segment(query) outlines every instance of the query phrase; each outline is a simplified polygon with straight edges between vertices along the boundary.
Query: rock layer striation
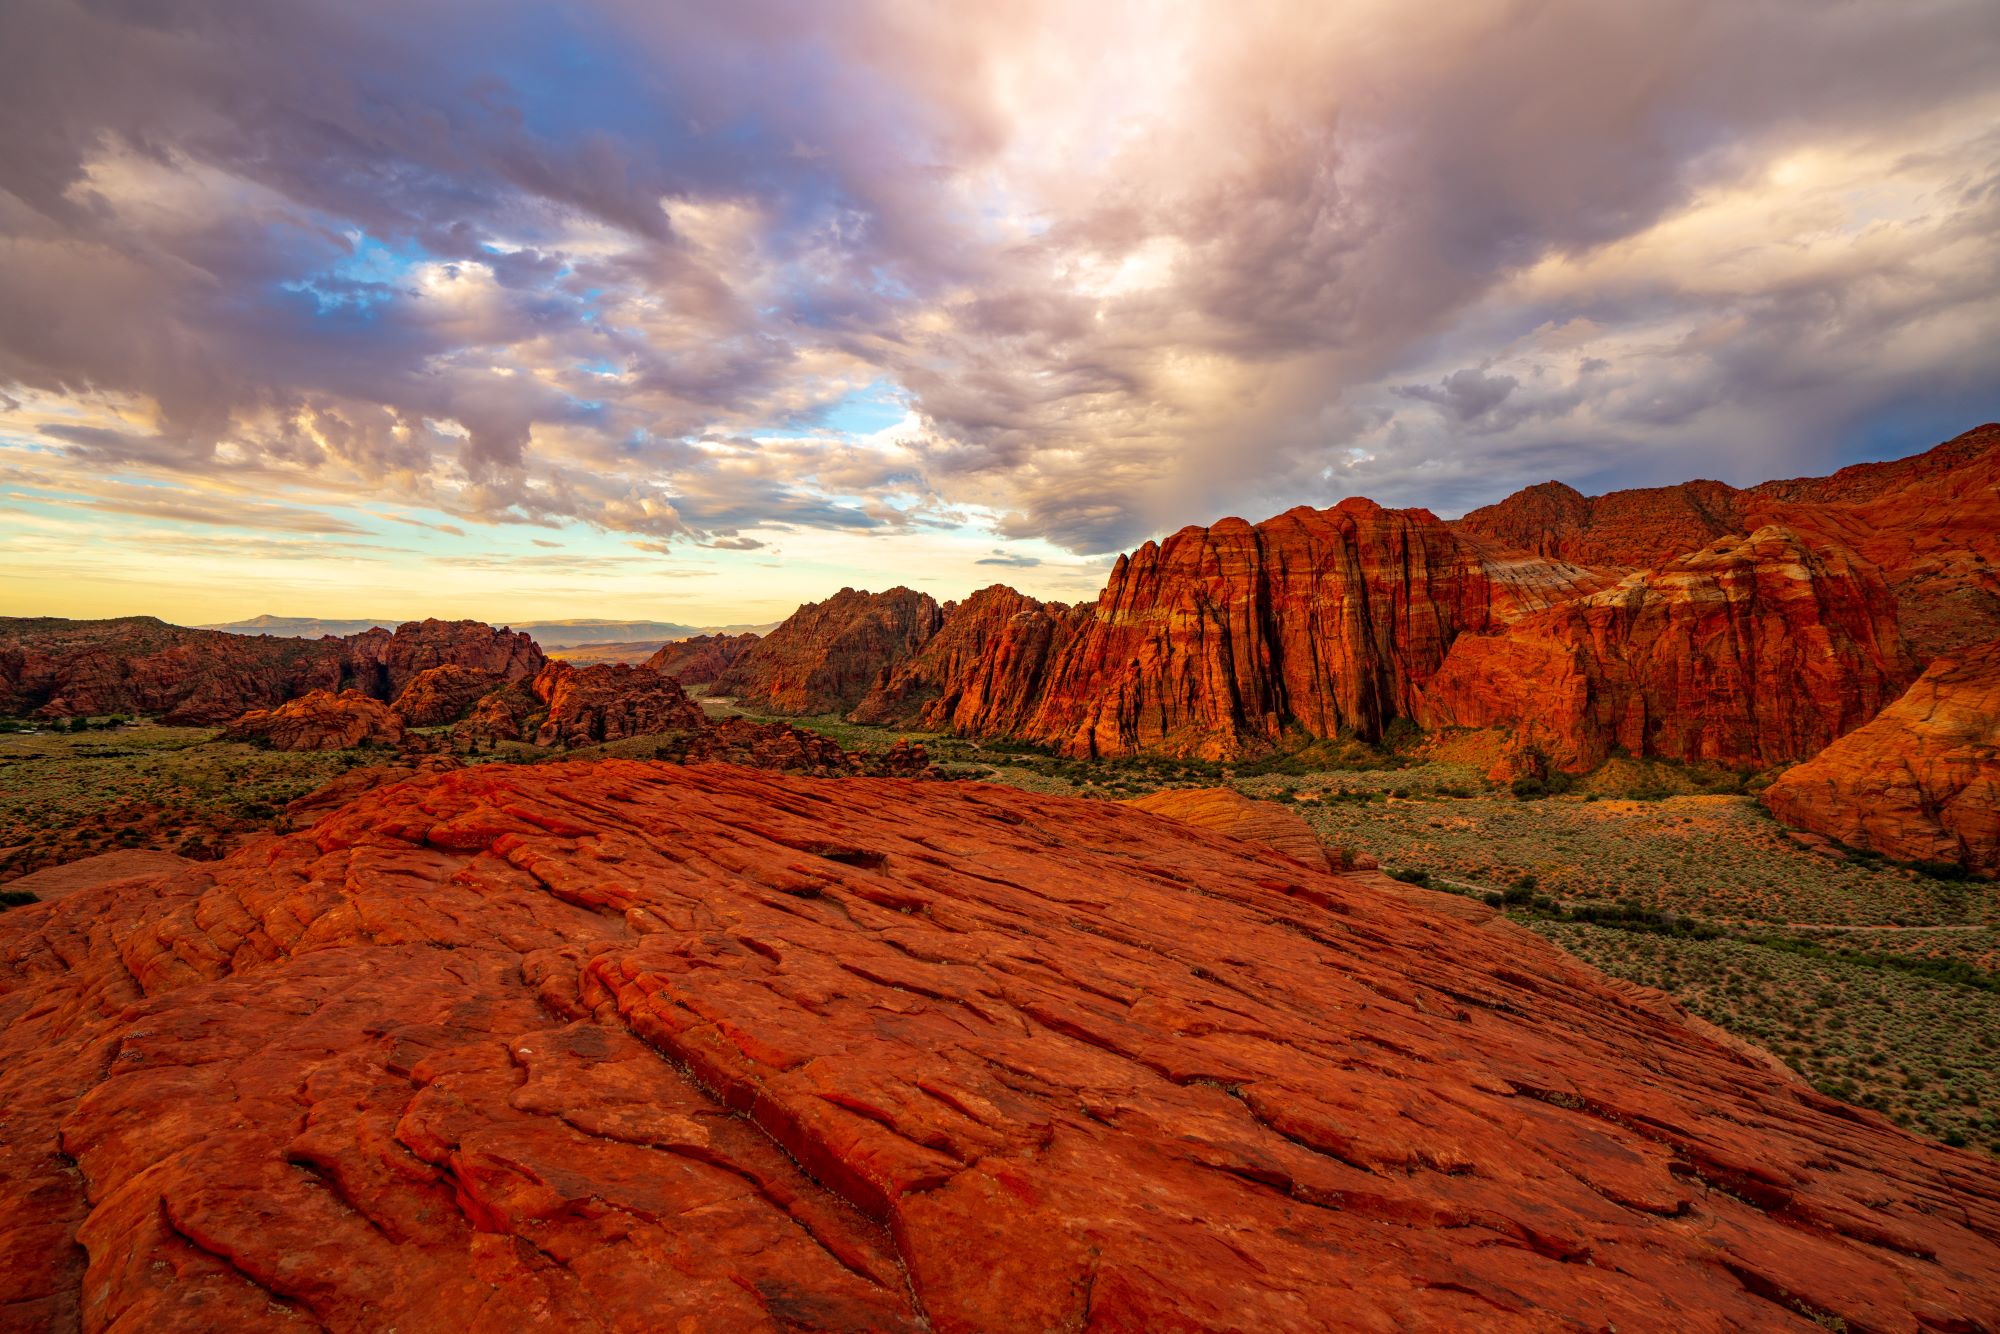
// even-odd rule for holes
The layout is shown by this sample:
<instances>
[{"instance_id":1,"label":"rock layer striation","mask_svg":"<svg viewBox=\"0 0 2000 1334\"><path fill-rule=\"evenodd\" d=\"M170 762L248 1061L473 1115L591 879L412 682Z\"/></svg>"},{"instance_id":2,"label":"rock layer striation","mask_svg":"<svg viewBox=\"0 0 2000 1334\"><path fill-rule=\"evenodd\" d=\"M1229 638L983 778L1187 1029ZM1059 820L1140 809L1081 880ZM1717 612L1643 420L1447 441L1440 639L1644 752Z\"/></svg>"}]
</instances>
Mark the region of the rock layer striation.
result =
<instances>
[{"instance_id":1,"label":"rock layer striation","mask_svg":"<svg viewBox=\"0 0 2000 1334\"><path fill-rule=\"evenodd\" d=\"M919 651L941 627L944 614L932 597L899 586L878 594L846 588L822 603L807 604L746 651L713 683L714 694L734 696L751 708L788 716L846 712L854 708L885 673Z\"/></svg>"},{"instance_id":2,"label":"rock layer striation","mask_svg":"<svg viewBox=\"0 0 2000 1334\"><path fill-rule=\"evenodd\" d=\"M731 768L610 763L474 767L376 789L303 832L250 844L227 859L0 915L1 1294L24 1327L457 1330L529 1327L981 1331L1191 1329L1970 1329L2000 1326L2000 1168L1818 1095L1523 934L1444 911L1124 806L972 785L781 778Z\"/></svg>"},{"instance_id":3,"label":"rock layer striation","mask_svg":"<svg viewBox=\"0 0 2000 1334\"><path fill-rule=\"evenodd\" d=\"M1764 804L1780 819L1857 848L1871 849L1897 859L1955 865L1989 879L2000 875L2000 640L1963 655L1935 660L1907 692L1868 723L1781 775L1763 795Z\"/></svg>"}]
</instances>

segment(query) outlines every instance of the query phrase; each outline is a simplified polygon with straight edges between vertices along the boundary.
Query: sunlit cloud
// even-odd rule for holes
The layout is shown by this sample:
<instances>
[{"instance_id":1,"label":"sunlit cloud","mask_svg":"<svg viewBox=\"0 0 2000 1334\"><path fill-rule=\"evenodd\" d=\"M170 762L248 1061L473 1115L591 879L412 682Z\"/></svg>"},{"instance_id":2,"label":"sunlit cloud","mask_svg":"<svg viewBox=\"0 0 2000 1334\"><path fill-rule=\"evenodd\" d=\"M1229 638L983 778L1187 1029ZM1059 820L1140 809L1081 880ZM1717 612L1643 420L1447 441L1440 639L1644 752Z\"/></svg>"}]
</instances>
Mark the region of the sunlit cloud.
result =
<instances>
[{"instance_id":1,"label":"sunlit cloud","mask_svg":"<svg viewBox=\"0 0 2000 1334\"><path fill-rule=\"evenodd\" d=\"M1919 0L1907 6L1455 0L1417 12L1388 1L989 6L592 3L563 7L300 3L247 15L223 0L152 12L66 0L23 0L0 9L0 44L19 55L0 91L0 505L39 558L101 562L35 525L64 509L113 552L173 532L155 595L266 556L298 580L312 539L329 565L289 596L322 598L346 574L373 615L402 581L439 597L636 597L677 582L717 585L712 621L743 620L844 584L928 579L950 597L1000 573L1043 597L1088 596L1108 554L1184 524L1360 495L1452 513L1554 475L1592 489L1709 474L1742 483L1915 450L2000 411L2000 95L1990 90L2000 31L1982 0ZM148 571L131 567L104 597L129 608Z\"/></svg>"}]
</instances>

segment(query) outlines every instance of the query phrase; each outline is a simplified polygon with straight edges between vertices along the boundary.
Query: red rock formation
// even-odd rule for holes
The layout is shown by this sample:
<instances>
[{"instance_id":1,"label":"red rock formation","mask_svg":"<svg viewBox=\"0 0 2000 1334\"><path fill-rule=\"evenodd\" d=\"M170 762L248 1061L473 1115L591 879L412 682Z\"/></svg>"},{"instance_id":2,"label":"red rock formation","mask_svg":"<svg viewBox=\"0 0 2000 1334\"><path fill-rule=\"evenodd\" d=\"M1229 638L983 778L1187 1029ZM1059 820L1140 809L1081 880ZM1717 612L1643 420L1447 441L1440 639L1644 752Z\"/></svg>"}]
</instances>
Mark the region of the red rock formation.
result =
<instances>
[{"instance_id":1,"label":"red rock formation","mask_svg":"<svg viewBox=\"0 0 2000 1334\"><path fill-rule=\"evenodd\" d=\"M617 761L590 765L480 766L376 791L301 833L262 841L221 862L0 915L1 1290L21 1327L463 1329L1147 1330L1971 1329L2000 1327L2000 1169L1787 1080L1540 942L1345 880L1112 802L1064 800L978 785L805 779Z\"/></svg>"},{"instance_id":2,"label":"red rock formation","mask_svg":"<svg viewBox=\"0 0 2000 1334\"><path fill-rule=\"evenodd\" d=\"M1528 488L1495 505L1472 511L1454 525L1455 530L1518 549L1590 565L1648 568L1661 566L1718 538L1779 524L1821 549L1842 548L1880 567L1897 596L1904 631L1922 660L2000 635L2000 425L1988 424L1908 459L1846 467L1829 477L1771 481L1740 491L1712 480L1586 497L1557 481Z\"/></svg>"},{"instance_id":3,"label":"red rock formation","mask_svg":"<svg viewBox=\"0 0 2000 1334\"><path fill-rule=\"evenodd\" d=\"M395 698L393 706L409 726L420 727L452 723L462 718L474 703L507 680L503 676L453 663L430 668L413 677Z\"/></svg>"},{"instance_id":4,"label":"red rock formation","mask_svg":"<svg viewBox=\"0 0 2000 1334\"><path fill-rule=\"evenodd\" d=\"M402 742L404 727L401 717L378 701L352 689L335 693L318 689L273 709L247 712L228 727L220 739L255 742L286 751L350 749L365 746L393 746Z\"/></svg>"},{"instance_id":5,"label":"red rock formation","mask_svg":"<svg viewBox=\"0 0 2000 1334\"><path fill-rule=\"evenodd\" d=\"M2000 640L1963 655L1936 660L1904 695L1868 723L1782 775L1763 795L1764 804L1781 820L1901 860L1952 863L1989 878L2000 875Z\"/></svg>"},{"instance_id":6,"label":"red rock formation","mask_svg":"<svg viewBox=\"0 0 2000 1334\"><path fill-rule=\"evenodd\" d=\"M578 669L564 662L550 660L534 678L531 691L548 709L533 739L537 746L581 746L678 729L703 727L706 719L700 707L689 700L679 683L642 666L602 663Z\"/></svg>"},{"instance_id":7,"label":"red rock formation","mask_svg":"<svg viewBox=\"0 0 2000 1334\"><path fill-rule=\"evenodd\" d=\"M1292 729L1319 738L1347 727L1375 737L1393 717L1406 716L1455 638L1595 587L1603 582L1579 568L1513 554L1491 559L1479 546L1459 540L1427 510L1392 510L1355 498L1323 512L1302 507L1255 526L1237 519L1183 531L1120 559L1096 607L1049 666L1041 699L1031 717L1016 729L961 717L960 727L980 734L1008 731L1077 756L1116 756L1145 752L1217 758L1272 748Z\"/></svg>"},{"instance_id":8,"label":"red rock formation","mask_svg":"<svg viewBox=\"0 0 2000 1334\"><path fill-rule=\"evenodd\" d=\"M1308 823L1295 812L1268 801L1256 801L1230 788L1192 788L1164 790L1128 800L1126 804L1194 827L1203 828L1270 848L1293 860L1320 869L1338 870Z\"/></svg>"},{"instance_id":9,"label":"red rock formation","mask_svg":"<svg viewBox=\"0 0 2000 1334\"><path fill-rule=\"evenodd\" d=\"M923 745L901 739L884 752L848 752L826 735L780 722L760 722L738 717L714 720L700 729L683 732L665 740L657 757L685 764L716 762L821 777L852 775L879 777L923 777L933 772Z\"/></svg>"},{"instance_id":10,"label":"red rock formation","mask_svg":"<svg viewBox=\"0 0 2000 1334\"><path fill-rule=\"evenodd\" d=\"M1453 525L1457 530L1527 552L1589 566L1642 568L1660 565L1722 537L1743 533L1743 493L1721 482L1701 480L1671 486L1620 491L1590 498L1556 480L1521 490L1498 504L1471 511Z\"/></svg>"},{"instance_id":11,"label":"red rock formation","mask_svg":"<svg viewBox=\"0 0 2000 1334\"><path fill-rule=\"evenodd\" d=\"M82 857L25 874L5 883L5 889L12 894L31 894L37 901L52 902L82 891L137 878L153 877L191 865L189 859L161 850L129 848Z\"/></svg>"},{"instance_id":12,"label":"red rock formation","mask_svg":"<svg viewBox=\"0 0 2000 1334\"><path fill-rule=\"evenodd\" d=\"M0 618L0 714L60 716L123 714L161 714L176 722L223 722L254 708L274 706L313 689L338 689L343 673L341 641L254 637L171 626L149 616L73 622L56 618Z\"/></svg>"},{"instance_id":13,"label":"red rock formation","mask_svg":"<svg viewBox=\"0 0 2000 1334\"><path fill-rule=\"evenodd\" d=\"M843 714L854 708L886 669L893 668L917 652L939 629L943 614L932 597L899 586L879 594L845 588L825 602L805 605L745 653L713 683L714 694L738 697L747 707L784 715Z\"/></svg>"},{"instance_id":14,"label":"red rock formation","mask_svg":"<svg viewBox=\"0 0 2000 1334\"><path fill-rule=\"evenodd\" d=\"M1073 607L1031 599L1004 585L993 585L945 608L941 627L916 655L889 670L849 716L855 722L1003 734L1021 730L1040 702L1049 663L1059 656L1091 613L1087 603Z\"/></svg>"},{"instance_id":15,"label":"red rock formation","mask_svg":"<svg viewBox=\"0 0 2000 1334\"><path fill-rule=\"evenodd\" d=\"M374 628L345 640L348 676L356 687L381 700L395 700L413 679L427 670L448 665L469 669L510 681L534 676L547 660L531 636L469 620L450 622L428 619L400 625L392 632Z\"/></svg>"},{"instance_id":16,"label":"red rock formation","mask_svg":"<svg viewBox=\"0 0 2000 1334\"><path fill-rule=\"evenodd\" d=\"M171 626L149 616L96 621L70 621L53 618L0 618L0 714L62 716L126 713L160 715L175 723L226 722L250 710L271 708L312 691L356 688L379 700L392 700L422 670L450 663L512 680L534 674L543 658L531 638L470 621L410 623L392 632L376 629L347 638L303 639L244 635Z\"/></svg>"},{"instance_id":17,"label":"red rock formation","mask_svg":"<svg viewBox=\"0 0 2000 1334\"><path fill-rule=\"evenodd\" d=\"M1915 672L1897 632L1892 597L1873 566L1808 546L1784 529L1766 528L1746 539L1725 539L1656 571L1632 575L1614 588L1552 608L1494 634L1461 636L1425 690L1419 717L1425 726L1513 727L1520 746L1539 749L1566 770L1588 769L1620 747L1636 755L1754 767L1805 757L1872 716Z\"/></svg>"},{"instance_id":18,"label":"red rock formation","mask_svg":"<svg viewBox=\"0 0 2000 1334\"><path fill-rule=\"evenodd\" d=\"M664 675L673 677L684 684L711 683L733 666L761 637L753 633L699 635L665 644L646 660L644 665Z\"/></svg>"},{"instance_id":19,"label":"red rock formation","mask_svg":"<svg viewBox=\"0 0 2000 1334\"><path fill-rule=\"evenodd\" d=\"M524 682L514 682L489 693L476 702L466 716L455 726L451 735L454 745L468 745L476 740L521 742L532 738L547 712L546 706Z\"/></svg>"},{"instance_id":20,"label":"red rock formation","mask_svg":"<svg viewBox=\"0 0 2000 1334\"><path fill-rule=\"evenodd\" d=\"M305 827L359 797L377 789L424 775L448 771L462 766L459 760L449 755L413 756L403 755L392 763L362 766L345 771L313 791L288 803L284 809L291 828Z\"/></svg>"},{"instance_id":21,"label":"red rock formation","mask_svg":"<svg viewBox=\"0 0 2000 1334\"><path fill-rule=\"evenodd\" d=\"M1841 546L1880 567L1896 594L1902 630L1922 662L2000 638L2000 425L1989 424L1912 459L1846 468L1828 478L1764 484L1746 510L1746 522L1784 524L1821 547Z\"/></svg>"}]
</instances>

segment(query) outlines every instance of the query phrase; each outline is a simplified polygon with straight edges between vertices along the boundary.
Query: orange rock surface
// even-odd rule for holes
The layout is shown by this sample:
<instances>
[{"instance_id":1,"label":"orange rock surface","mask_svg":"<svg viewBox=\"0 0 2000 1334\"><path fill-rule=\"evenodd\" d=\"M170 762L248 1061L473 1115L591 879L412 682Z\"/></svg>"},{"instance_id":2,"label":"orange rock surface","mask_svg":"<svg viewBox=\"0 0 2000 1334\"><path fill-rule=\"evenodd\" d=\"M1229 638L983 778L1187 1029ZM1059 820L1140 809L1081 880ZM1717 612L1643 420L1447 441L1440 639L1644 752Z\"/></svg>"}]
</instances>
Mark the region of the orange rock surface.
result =
<instances>
[{"instance_id":1,"label":"orange rock surface","mask_svg":"<svg viewBox=\"0 0 2000 1334\"><path fill-rule=\"evenodd\" d=\"M1124 806L966 784L781 778L745 770L610 763L474 767L377 790L304 832L255 842L227 859L0 914L0 1288L19 1327L428 1330L527 1328L909 1330L1788 1330L2000 1327L2000 1167L1815 1094L1543 944L1426 905Z\"/></svg>"},{"instance_id":2,"label":"orange rock surface","mask_svg":"<svg viewBox=\"0 0 2000 1334\"><path fill-rule=\"evenodd\" d=\"M1763 794L1764 804L1781 820L1836 839L1850 847L1871 849L1901 860L1951 863L1990 878L2000 874L2000 640L1963 655L1936 660L1904 695L1867 724L1785 773Z\"/></svg>"},{"instance_id":3,"label":"orange rock surface","mask_svg":"<svg viewBox=\"0 0 2000 1334\"><path fill-rule=\"evenodd\" d=\"M1255 526L1237 519L1183 531L1119 559L1098 604L1047 666L1041 701L1019 727L962 717L964 731L1016 734L1076 756L1119 756L1145 752L1218 758L1272 748L1291 730L1325 738L1345 727L1376 737L1393 717L1410 715L1423 686L1459 633L1487 628L1602 585L1590 572L1551 561L1486 551L1457 537L1426 510L1390 510L1358 498L1321 512L1302 507Z\"/></svg>"},{"instance_id":4,"label":"orange rock surface","mask_svg":"<svg viewBox=\"0 0 2000 1334\"><path fill-rule=\"evenodd\" d=\"M403 739L403 719L384 704L360 692L315 690L272 709L247 712L223 732L223 740L254 741L285 751L349 749L364 746L395 746Z\"/></svg>"},{"instance_id":5,"label":"orange rock surface","mask_svg":"<svg viewBox=\"0 0 2000 1334\"><path fill-rule=\"evenodd\" d=\"M449 665L469 669L510 681L533 677L547 660L530 635L469 620L447 621L430 619L400 625L393 631L374 629L346 638L344 654L349 681L377 699L395 700L415 677L431 669Z\"/></svg>"},{"instance_id":6,"label":"orange rock surface","mask_svg":"<svg viewBox=\"0 0 2000 1334\"><path fill-rule=\"evenodd\" d=\"M1291 859L1320 869L1336 869L1311 827L1301 816L1272 802L1253 800L1228 787L1189 789L1167 789L1129 800L1125 804L1193 826L1212 830L1276 850Z\"/></svg>"},{"instance_id":7,"label":"orange rock surface","mask_svg":"<svg viewBox=\"0 0 2000 1334\"><path fill-rule=\"evenodd\" d=\"M792 716L847 712L855 707L885 673L916 653L940 628L943 612L930 596L899 586L878 594L846 588L824 602L806 604L744 653L713 683L714 694L736 697L751 708Z\"/></svg>"},{"instance_id":8,"label":"orange rock surface","mask_svg":"<svg viewBox=\"0 0 2000 1334\"><path fill-rule=\"evenodd\" d=\"M1700 480L1671 486L1626 490L1592 498L1557 480L1522 489L1497 504L1470 511L1453 525L1458 531L1482 537L1516 549L1587 566L1646 568L1660 565L1722 537L1743 533L1743 492L1720 481Z\"/></svg>"},{"instance_id":9,"label":"orange rock surface","mask_svg":"<svg viewBox=\"0 0 2000 1334\"><path fill-rule=\"evenodd\" d=\"M644 665L664 675L672 677L686 684L712 683L761 639L756 633L699 635L665 644L644 661Z\"/></svg>"},{"instance_id":10,"label":"orange rock surface","mask_svg":"<svg viewBox=\"0 0 2000 1334\"><path fill-rule=\"evenodd\" d=\"M511 680L533 675L544 659L531 637L471 621L423 621L341 638L299 639L174 627L149 616L90 621L49 618L0 618L0 714L62 716L126 713L159 715L178 723L227 722L250 710L271 708L314 690L358 689L377 700L393 700L420 672L450 663Z\"/></svg>"},{"instance_id":11,"label":"orange rock surface","mask_svg":"<svg viewBox=\"0 0 2000 1334\"><path fill-rule=\"evenodd\" d=\"M1090 612L1090 607L1041 602L997 583L945 608L941 627L917 654L888 671L850 715L851 721L987 733L1010 733L1022 728L1041 702L1050 663L1058 659Z\"/></svg>"},{"instance_id":12,"label":"orange rock surface","mask_svg":"<svg viewBox=\"0 0 2000 1334\"><path fill-rule=\"evenodd\" d=\"M1828 478L1765 484L1746 511L1746 524L1777 523L1791 527L1809 541L1829 548L1837 545L1880 567L1897 597L1901 627L1922 661L2000 639L2000 425L1987 425L1914 458L1845 468Z\"/></svg>"},{"instance_id":13,"label":"orange rock surface","mask_svg":"<svg viewBox=\"0 0 2000 1334\"><path fill-rule=\"evenodd\" d=\"M534 678L530 689L548 710L532 740L538 746L579 746L704 725L703 711L689 699L678 682L643 666L601 663L581 668L551 659Z\"/></svg>"},{"instance_id":14,"label":"orange rock surface","mask_svg":"<svg viewBox=\"0 0 2000 1334\"><path fill-rule=\"evenodd\" d=\"M1827 477L1770 481L1742 491L1711 480L1586 497L1558 481L1527 488L1497 504L1472 511L1454 524L1455 530L1526 551L1594 566L1658 568L1719 538L1780 524L1821 549L1848 552L1879 567L1897 596L1904 631L1922 660L2000 635L2000 424L1987 424L1908 459L1848 466Z\"/></svg>"},{"instance_id":15,"label":"orange rock surface","mask_svg":"<svg viewBox=\"0 0 2000 1334\"><path fill-rule=\"evenodd\" d=\"M409 726L421 727L457 722L476 701L504 682L506 678L491 672L465 667L453 663L430 668L411 678L394 700L392 706Z\"/></svg>"},{"instance_id":16,"label":"orange rock surface","mask_svg":"<svg viewBox=\"0 0 2000 1334\"><path fill-rule=\"evenodd\" d=\"M1865 562L1808 545L1787 530L1771 527L1741 539L1724 539L1658 570L1634 574L1612 588L1539 613L1494 634L1461 636L1424 692L1419 718L1426 726L1511 727L1520 746L1539 750L1565 769L1588 769L1619 747L1634 755L1752 767L1806 757L1874 715L1915 673L1897 630L1894 600L1878 572Z\"/></svg>"}]
</instances>

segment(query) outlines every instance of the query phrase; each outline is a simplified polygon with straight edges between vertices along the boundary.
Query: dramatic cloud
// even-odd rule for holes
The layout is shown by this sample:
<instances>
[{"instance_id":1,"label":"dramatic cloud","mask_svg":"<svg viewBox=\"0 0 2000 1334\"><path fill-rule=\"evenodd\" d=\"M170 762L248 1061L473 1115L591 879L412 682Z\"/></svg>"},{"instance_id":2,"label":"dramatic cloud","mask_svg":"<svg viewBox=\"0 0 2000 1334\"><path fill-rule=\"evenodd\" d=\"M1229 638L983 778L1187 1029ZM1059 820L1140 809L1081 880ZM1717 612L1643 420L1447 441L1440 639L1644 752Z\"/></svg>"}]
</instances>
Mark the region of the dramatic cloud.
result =
<instances>
[{"instance_id":1,"label":"dramatic cloud","mask_svg":"<svg viewBox=\"0 0 2000 1334\"><path fill-rule=\"evenodd\" d=\"M1717 474L1741 482L1914 450L2000 412L2000 98L1990 79L2000 42L1990 0L1830 6L1813 0L1445 0L1418 13L1402 3L814 3L499 5L466 1L10 0L0 18L0 350L0 468L17 493L110 515L342 536L368 513L455 540L500 524L630 535L650 554L799 557L795 542L913 544L961 532L969 564L1077 581L1059 553L1107 553L1183 523L1364 495L1452 512L1552 475L1596 488Z\"/></svg>"}]
</instances>

